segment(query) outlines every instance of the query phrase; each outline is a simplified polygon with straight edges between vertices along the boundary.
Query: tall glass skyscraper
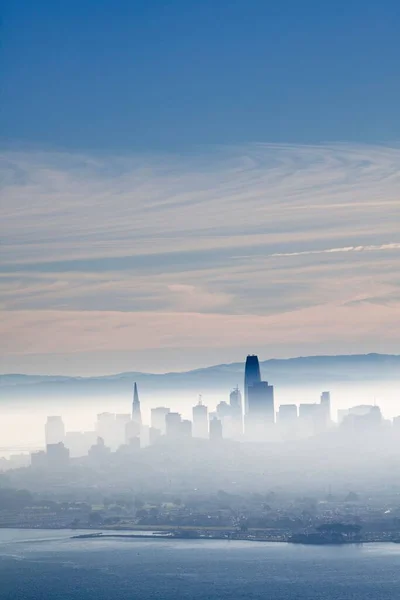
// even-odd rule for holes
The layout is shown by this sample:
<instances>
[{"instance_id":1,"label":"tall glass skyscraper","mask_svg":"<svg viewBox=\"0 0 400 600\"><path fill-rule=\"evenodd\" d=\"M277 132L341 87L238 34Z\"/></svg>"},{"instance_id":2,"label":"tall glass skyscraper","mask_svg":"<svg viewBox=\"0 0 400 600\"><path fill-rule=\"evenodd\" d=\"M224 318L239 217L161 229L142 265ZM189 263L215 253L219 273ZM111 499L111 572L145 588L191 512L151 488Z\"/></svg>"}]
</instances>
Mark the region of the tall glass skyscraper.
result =
<instances>
[{"instance_id":1,"label":"tall glass skyscraper","mask_svg":"<svg viewBox=\"0 0 400 600\"><path fill-rule=\"evenodd\" d=\"M263 381L261 382L255 383L248 388L248 397L249 409L248 413L250 417L266 424L274 424L275 417L274 402L274 390L273 386L268 384L268 382Z\"/></svg>"},{"instance_id":2,"label":"tall glass skyscraper","mask_svg":"<svg viewBox=\"0 0 400 600\"><path fill-rule=\"evenodd\" d=\"M275 417L274 404L274 391L273 386L269 385L268 382L263 381L254 383L248 387L248 412L245 417L245 433L247 438L252 441L265 441L270 440L273 433Z\"/></svg>"},{"instance_id":3,"label":"tall glass skyscraper","mask_svg":"<svg viewBox=\"0 0 400 600\"><path fill-rule=\"evenodd\" d=\"M254 384L261 382L261 378L259 362L257 355L249 355L246 359L245 369L244 388L245 414L248 414L249 410L248 397L248 388Z\"/></svg>"}]
</instances>

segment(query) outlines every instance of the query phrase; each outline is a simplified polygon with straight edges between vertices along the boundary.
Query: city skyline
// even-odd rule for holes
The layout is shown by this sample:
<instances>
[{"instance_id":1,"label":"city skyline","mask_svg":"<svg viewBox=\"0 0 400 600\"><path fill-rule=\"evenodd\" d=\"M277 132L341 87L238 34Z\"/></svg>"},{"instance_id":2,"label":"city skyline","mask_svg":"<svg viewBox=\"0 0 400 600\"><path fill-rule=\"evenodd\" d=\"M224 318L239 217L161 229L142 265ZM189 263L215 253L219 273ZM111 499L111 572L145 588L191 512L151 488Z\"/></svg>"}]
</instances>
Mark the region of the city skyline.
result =
<instances>
[{"instance_id":1,"label":"city skyline","mask_svg":"<svg viewBox=\"0 0 400 600\"><path fill-rule=\"evenodd\" d=\"M153 406L150 411L150 420L143 420L137 382L133 382L133 399L131 413L104 412L97 414L97 420L93 431L80 431L67 432L61 416L48 416L45 426L46 447L54 447L56 454L61 447L61 461L66 459L64 448L78 456L75 450L91 452L119 451L124 447L134 450L154 444L164 438L171 443L175 443L192 438L214 441L231 440L255 443L293 442L332 432L335 426L343 427L357 435L363 432L381 431L385 422L397 429L400 422L400 415L385 421L379 406L364 404L353 406L346 409L336 409L336 419L333 415L330 391L322 391L318 402L274 403L274 387L263 379L257 354L247 355L244 365L243 377L244 403L238 384L229 394L229 401L220 398L213 411L206 405L201 394L192 409L192 420L186 419L172 406ZM39 466L44 464L45 456L43 450L32 454L32 461L38 461Z\"/></svg>"},{"instance_id":2,"label":"city skyline","mask_svg":"<svg viewBox=\"0 0 400 600\"><path fill-rule=\"evenodd\" d=\"M131 413L99 412L93 430L85 431L79 430L67 431L62 416L48 416L45 426L45 449L30 452L30 465L41 472L67 468L71 459L87 459L90 464L99 466L107 464L112 456L132 460L139 457L139 451L151 447L162 453L165 449L165 444L179 448L193 442L198 452L197 442L210 442L211 449L227 443L265 445L277 444L284 453L285 444L296 445L315 439L328 452L332 452L332 446L350 437L362 439L366 435L378 440L387 435L396 440L400 430L400 415L391 420L385 419L378 405L363 404L337 410L337 415L334 419L330 391L321 391L318 402L276 404L274 400L274 387L263 380L258 358L255 354L247 356L244 366L242 383L247 401L243 403L239 385L226 394L226 401L221 396L213 411L204 402L201 394L192 409L192 420L183 417L174 406L153 406L150 411L150 420L143 419L137 382L133 382L133 399ZM27 466L28 455L12 455L6 464L9 470L15 466Z\"/></svg>"},{"instance_id":3,"label":"city skyline","mask_svg":"<svg viewBox=\"0 0 400 600\"><path fill-rule=\"evenodd\" d=\"M329 536L333 516L351 515L350 531L359 533L362 528L357 518L362 507L366 528L362 540L384 541L397 535L398 522L395 516L375 524L370 512L371 493L381 515L388 514L385 497L397 503L399 497L392 484L386 488L398 466L398 444L400 437L400 415L387 420L377 404L353 404L340 411L326 388L307 402L299 401L294 387L292 403L276 402L269 372L261 369L257 355L251 354L242 362L241 383L219 395L217 405L208 405L201 394L195 402L187 398L192 407L192 420L178 412L176 403L166 400L163 405L141 400L141 386L131 380L130 392L117 413L112 399L104 412L98 412L92 428L84 430L79 424L79 408L77 412L77 427L72 430L67 427L61 415L50 414L43 425L44 445L30 449L30 454L18 453L0 459L0 466L10 481L22 483L37 494L52 493L61 499L25 514L17 505L3 514L3 524L39 524L76 528L79 521L90 529L97 526L136 528L141 524L167 526L168 534L179 538L187 535L170 529L175 523L190 525L191 537L201 537L204 527L212 526L216 540L222 537L303 543L336 543ZM321 497L321 511L303 510L296 505L304 503L301 495L297 500L295 494L313 493ZM268 519L261 519L256 506L246 507L242 500L250 495L256 503L261 502ZM227 511L223 519L221 510L231 498L241 504L240 512ZM258 519L260 529L247 535L247 528L240 525L246 519ZM111 507L110 494L116 495L124 505L117 518ZM141 510L147 495L157 502L148 512ZM86 502L89 496L103 499L96 511ZM271 506L278 497L274 525L271 529ZM347 516L339 527L342 536L348 524ZM328 519L324 526L320 524L319 511ZM327 526L323 534L310 532L311 524L318 531ZM352 483L352 490L345 492L349 476ZM34 502L30 494L23 496L24 502ZM241 390L247 390L247 402L245 406ZM377 476L382 481L383 489L376 488ZM361 501L357 489L368 495ZM282 521L283 504L288 518ZM213 497L218 500L215 514ZM226 525L234 529L226 534ZM173 506L181 507L177 515Z\"/></svg>"}]
</instances>

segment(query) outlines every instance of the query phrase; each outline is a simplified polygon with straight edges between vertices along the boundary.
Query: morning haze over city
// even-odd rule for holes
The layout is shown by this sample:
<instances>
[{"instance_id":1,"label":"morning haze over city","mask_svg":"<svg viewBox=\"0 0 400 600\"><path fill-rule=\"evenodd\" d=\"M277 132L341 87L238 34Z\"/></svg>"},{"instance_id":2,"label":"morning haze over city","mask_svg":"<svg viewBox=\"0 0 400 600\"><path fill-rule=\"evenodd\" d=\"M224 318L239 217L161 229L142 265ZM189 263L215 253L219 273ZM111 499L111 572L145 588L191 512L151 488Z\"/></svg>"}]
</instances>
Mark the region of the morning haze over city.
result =
<instances>
[{"instance_id":1,"label":"morning haze over city","mask_svg":"<svg viewBox=\"0 0 400 600\"><path fill-rule=\"evenodd\" d=\"M0 114L0 562L1 600L100 600L157 599L259 600L269 594L276 600L400 600L400 286L399 5L394 0L323 3L312 0L161 1L85 0L62 3L21 1L2 5L2 110Z\"/></svg>"}]
</instances>

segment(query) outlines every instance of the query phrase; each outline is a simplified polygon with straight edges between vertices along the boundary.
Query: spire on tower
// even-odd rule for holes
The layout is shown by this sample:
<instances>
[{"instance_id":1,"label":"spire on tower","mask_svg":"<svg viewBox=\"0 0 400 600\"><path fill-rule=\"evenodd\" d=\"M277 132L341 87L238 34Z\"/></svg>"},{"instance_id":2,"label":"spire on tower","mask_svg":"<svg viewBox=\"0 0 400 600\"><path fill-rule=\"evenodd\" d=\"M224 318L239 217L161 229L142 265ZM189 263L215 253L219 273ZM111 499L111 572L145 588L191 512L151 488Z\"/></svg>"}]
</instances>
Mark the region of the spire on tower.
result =
<instances>
[{"instance_id":1,"label":"spire on tower","mask_svg":"<svg viewBox=\"0 0 400 600\"><path fill-rule=\"evenodd\" d=\"M140 402L138 392L137 384L135 381L134 386L133 400L132 407L132 420L140 424L142 423Z\"/></svg>"}]
</instances>

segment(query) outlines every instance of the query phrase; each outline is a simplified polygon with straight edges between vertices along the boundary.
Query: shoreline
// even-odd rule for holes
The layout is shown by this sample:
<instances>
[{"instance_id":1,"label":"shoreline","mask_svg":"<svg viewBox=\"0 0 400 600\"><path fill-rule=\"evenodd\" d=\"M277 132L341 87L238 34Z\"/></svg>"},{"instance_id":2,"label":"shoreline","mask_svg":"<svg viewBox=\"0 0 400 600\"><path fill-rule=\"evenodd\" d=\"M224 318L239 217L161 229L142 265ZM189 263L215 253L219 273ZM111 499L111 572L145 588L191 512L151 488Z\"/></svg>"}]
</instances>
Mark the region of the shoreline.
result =
<instances>
[{"instance_id":1,"label":"shoreline","mask_svg":"<svg viewBox=\"0 0 400 600\"><path fill-rule=\"evenodd\" d=\"M173 541L181 540L188 541L228 541L285 544L301 546L338 546L359 545L375 543L400 543L393 540L384 539L368 540L344 540L340 542L335 542L325 541L321 542L305 541L295 541L283 537L279 539L275 537L268 538L261 536L243 536L218 534L217 532L199 533L198 530L167 530L149 529L147 534L144 529L134 533L131 529L123 530L98 529L94 531L92 528L79 528L41 527L37 528L31 527L0 527L0 530L37 531L57 531L70 533L69 539L85 541L89 540L110 539ZM73 535L75 531L77 535Z\"/></svg>"},{"instance_id":2,"label":"shoreline","mask_svg":"<svg viewBox=\"0 0 400 600\"><path fill-rule=\"evenodd\" d=\"M0 526L0 530L33 531L57 531L71 534L69 539L82 540L110 539L151 540L157 540L214 541L229 541L267 543L277 543L301 546L342 546L381 543L399 544L400 540L384 538L332 541L293 540L283 535L280 539L275 536L270 538L258 535L245 535L230 531L231 536L226 529L217 530L181 529L161 529L153 527L118 529L109 529L85 527L74 528L68 527L15 527Z\"/></svg>"},{"instance_id":3,"label":"shoreline","mask_svg":"<svg viewBox=\"0 0 400 600\"><path fill-rule=\"evenodd\" d=\"M101 533L83 534L71 537L71 539L82 540L115 539L143 539L160 540L209 541L255 542L260 543L287 544L301 546L335 546L360 545L372 543L398 543L392 540L371 541L357 540L346 540L339 542L332 542L328 541L320 542L294 541L290 539L267 539L259 537L237 537L217 536L197 535L193 536L181 535L178 533L164 533L151 535L108 533L105 534Z\"/></svg>"}]
</instances>

